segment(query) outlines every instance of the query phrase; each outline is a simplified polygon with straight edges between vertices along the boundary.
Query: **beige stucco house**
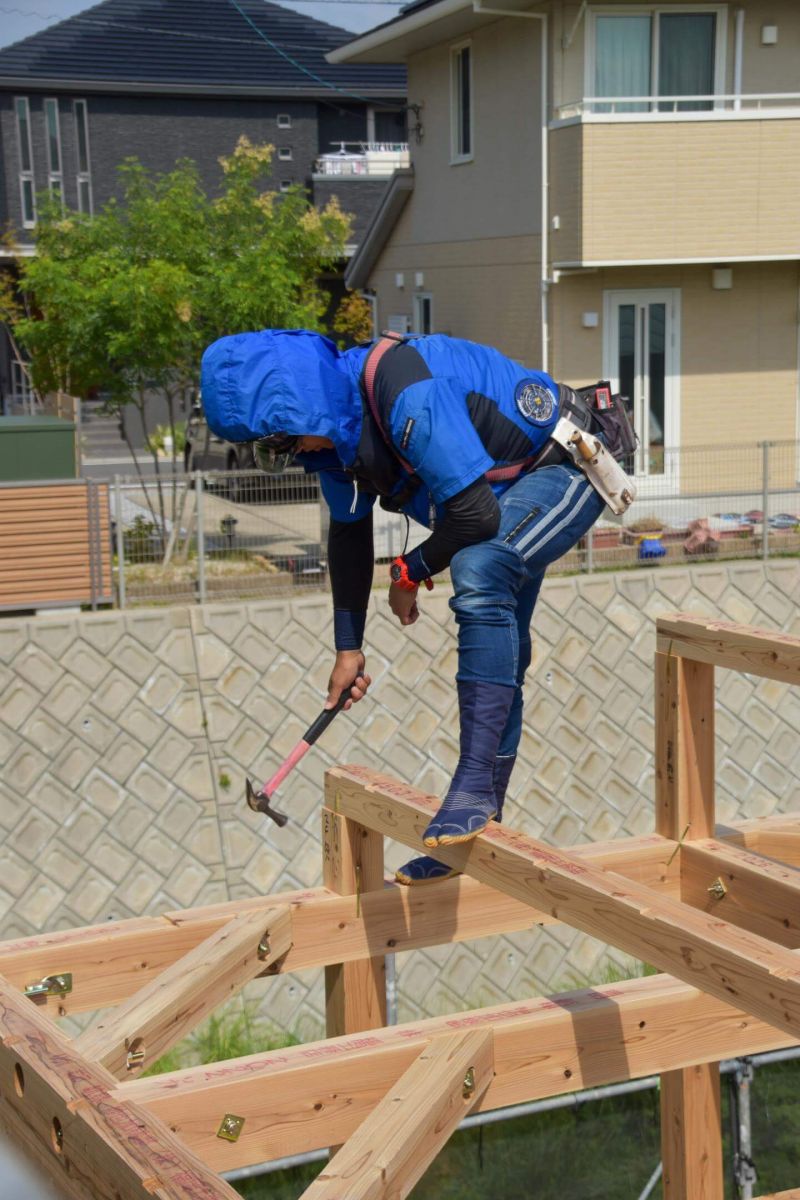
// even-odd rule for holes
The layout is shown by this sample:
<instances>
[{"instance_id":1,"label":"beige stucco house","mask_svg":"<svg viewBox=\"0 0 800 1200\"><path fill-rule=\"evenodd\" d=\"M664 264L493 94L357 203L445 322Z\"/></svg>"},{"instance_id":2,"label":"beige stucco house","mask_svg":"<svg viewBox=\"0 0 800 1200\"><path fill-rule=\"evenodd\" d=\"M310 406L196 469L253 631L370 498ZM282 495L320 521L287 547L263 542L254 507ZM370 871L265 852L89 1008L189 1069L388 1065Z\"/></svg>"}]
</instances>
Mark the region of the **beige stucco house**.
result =
<instances>
[{"instance_id":1,"label":"beige stucco house","mask_svg":"<svg viewBox=\"0 0 800 1200\"><path fill-rule=\"evenodd\" d=\"M665 454L664 448L757 442L765 438L799 441L800 183L800 5L794 0L744 0L740 3L591 3L586 0L420 0L396 18L330 54L336 62L408 62L412 167L397 174L349 270L348 283L374 294L377 327L442 332L487 342L572 384L607 377L634 399L642 444L637 473L682 492L707 460L703 454ZM792 486L800 474L796 447L780 455L781 486Z\"/></svg>"}]
</instances>

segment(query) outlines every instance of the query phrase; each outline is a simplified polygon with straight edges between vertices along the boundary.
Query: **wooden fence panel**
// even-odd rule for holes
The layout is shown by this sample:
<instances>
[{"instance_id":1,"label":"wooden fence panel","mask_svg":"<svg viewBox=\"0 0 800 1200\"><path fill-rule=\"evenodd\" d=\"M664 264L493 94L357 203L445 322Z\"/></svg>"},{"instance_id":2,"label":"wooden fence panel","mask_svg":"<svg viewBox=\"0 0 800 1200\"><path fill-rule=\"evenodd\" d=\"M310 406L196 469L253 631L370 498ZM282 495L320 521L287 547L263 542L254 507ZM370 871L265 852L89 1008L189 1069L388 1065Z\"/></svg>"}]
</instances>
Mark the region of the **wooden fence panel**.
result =
<instances>
[{"instance_id":1,"label":"wooden fence panel","mask_svg":"<svg viewBox=\"0 0 800 1200\"><path fill-rule=\"evenodd\" d=\"M113 598L108 484L89 480L48 483L0 485L0 610L31 609L70 604L90 604L94 607Z\"/></svg>"}]
</instances>

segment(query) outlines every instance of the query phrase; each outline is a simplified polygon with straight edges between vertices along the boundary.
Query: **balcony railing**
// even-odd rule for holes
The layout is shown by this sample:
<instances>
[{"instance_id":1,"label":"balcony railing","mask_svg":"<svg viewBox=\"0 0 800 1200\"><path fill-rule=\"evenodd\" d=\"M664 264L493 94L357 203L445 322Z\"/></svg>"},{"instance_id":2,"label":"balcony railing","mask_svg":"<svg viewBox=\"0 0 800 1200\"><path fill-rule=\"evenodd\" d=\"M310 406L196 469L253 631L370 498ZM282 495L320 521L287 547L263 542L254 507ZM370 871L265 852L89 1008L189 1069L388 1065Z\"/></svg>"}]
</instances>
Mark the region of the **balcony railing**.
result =
<instances>
[{"instance_id":1,"label":"balcony railing","mask_svg":"<svg viewBox=\"0 0 800 1200\"><path fill-rule=\"evenodd\" d=\"M613 97L591 97L560 106L556 110L556 119L560 121L620 118L632 120L674 119L678 118L699 119L800 116L800 93L762 93L758 94L735 94Z\"/></svg>"},{"instance_id":2,"label":"balcony railing","mask_svg":"<svg viewBox=\"0 0 800 1200\"><path fill-rule=\"evenodd\" d=\"M390 142L340 142L338 151L321 155L315 160L314 175L325 177L362 177L371 178L391 176L395 170L408 167L410 163L409 148L407 143Z\"/></svg>"}]
</instances>

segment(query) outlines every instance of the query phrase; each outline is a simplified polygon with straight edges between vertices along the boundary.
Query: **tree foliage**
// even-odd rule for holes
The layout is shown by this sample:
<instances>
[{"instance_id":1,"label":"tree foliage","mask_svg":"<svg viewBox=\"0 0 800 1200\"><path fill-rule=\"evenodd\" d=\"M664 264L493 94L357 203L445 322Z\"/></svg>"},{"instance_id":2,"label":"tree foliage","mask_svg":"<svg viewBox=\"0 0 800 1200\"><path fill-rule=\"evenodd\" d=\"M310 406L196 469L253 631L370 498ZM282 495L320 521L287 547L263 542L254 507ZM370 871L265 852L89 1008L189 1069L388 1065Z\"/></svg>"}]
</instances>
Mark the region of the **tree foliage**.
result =
<instances>
[{"instance_id":1,"label":"tree foliage","mask_svg":"<svg viewBox=\"0 0 800 1200\"><path fill-rule=\"evenodd\" d=\"M33 384L40 393L59 390L83 397L101 391L111 412L132 404L139 412L147 445L159 477L158 453L147 428L148 397L157 392L165 396L173 447L181 401L198 388L201 353L215 338L242 330L269 327L321 329L331 299L318 280L343 257L351 222L334 199L321 209L311 206L299 184L282 194L263 188L273 157L272 145L255 145L242 136L232 154L222 159L222 191L213 198L204 191L194 162L181 159L170 173L152 174L136 159L127 159L120 168L121 195L93 216L63 209L59 198L44 194L39 197L35 256L19 260L19 301L8 288L0 296L0 315L29 357ZM337 333L361 332L363 313L352 307L333 317ZM166 529L164 496L159 482L160 530Z\"/></svg>"},{"instance_id":2,"label":"tree foliage","mask_svg":"<svg viewBox=\"0 0 800 1200\"><path fill-rule=\"evenodd\" d=\"M310 206L300 185L280 194L260 186L271 165L273 146L254 146L243 136L230 156L222 159L223 184L220 196L211 198L203 191L194 162L182 159L171 172L154 176L133 158L120 167L121 195L95 216L63 211L57 199L41 196L34 257L21 262L19 286L26 300L26 313L11 316L15 335L31 357L33 378L40 391L59 389L83 396L98 388L118 403L137 402L144 391L155 388L169 392L197 385L202 349L222 334L269 326L320 329L330 299L318 282L321 273L343 256L351 221L333 200L322 210Z\"/></svg>"}]
</instances>

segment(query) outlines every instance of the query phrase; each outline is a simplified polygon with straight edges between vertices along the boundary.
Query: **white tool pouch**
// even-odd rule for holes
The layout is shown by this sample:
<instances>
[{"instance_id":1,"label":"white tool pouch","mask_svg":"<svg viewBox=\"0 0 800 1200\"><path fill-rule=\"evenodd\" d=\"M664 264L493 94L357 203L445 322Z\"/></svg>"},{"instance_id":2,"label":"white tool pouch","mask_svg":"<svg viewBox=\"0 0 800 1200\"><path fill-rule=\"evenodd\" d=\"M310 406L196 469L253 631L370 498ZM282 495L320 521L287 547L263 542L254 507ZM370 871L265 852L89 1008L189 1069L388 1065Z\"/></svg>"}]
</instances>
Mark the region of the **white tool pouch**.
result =
<instances>
[{"instance_id":1,"label":"white tool pouch","mask_svg":"<svg viewBox=\"0 0 800 1200\"><path fill-rule=\"evenodd\" d=\"M596 436L581 429L566 417L561 417L550 437L568 452L574 464L583 471L590 483L613 512L618 515L624 514L636 498L636 487L620 465Z\"/></svg>"}]
</instances>

